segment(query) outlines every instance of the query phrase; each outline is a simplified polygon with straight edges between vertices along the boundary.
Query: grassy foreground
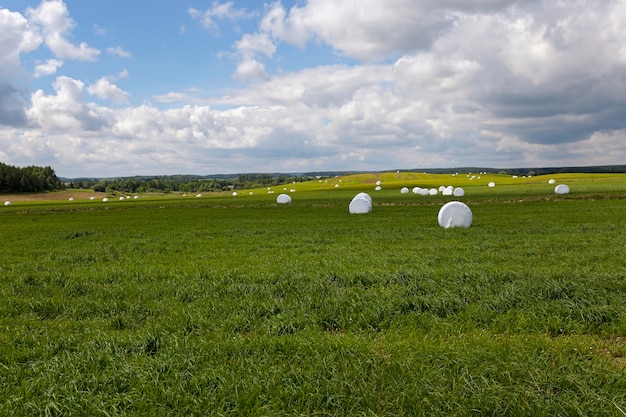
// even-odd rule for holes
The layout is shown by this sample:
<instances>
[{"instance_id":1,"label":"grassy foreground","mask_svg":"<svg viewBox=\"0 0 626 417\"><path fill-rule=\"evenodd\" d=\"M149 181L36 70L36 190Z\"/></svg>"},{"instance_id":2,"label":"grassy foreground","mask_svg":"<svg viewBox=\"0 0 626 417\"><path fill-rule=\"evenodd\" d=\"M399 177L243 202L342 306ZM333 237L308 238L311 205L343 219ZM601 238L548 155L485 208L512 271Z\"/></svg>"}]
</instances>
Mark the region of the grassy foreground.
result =
<instances>
[{"instance_id":1,"label":"grassy foreground","mask_svg":"<svg viewBox=\"0 0 626 417\"><path fill-rule=\"evenodd\" d=\"M430 185L427 179L397 175L397 181L373 195L373 213L349 215L347 205L357 191L370 191L373 180L351 177L335 185L297 184L292 205L276 205L274 196L254 190L252 195L193 198L157 197L128 202L20 203L0 208L0 414L29 416L108 415L393 416L624 416L626 407L626 178L575 177L568 195L556 196L543 178L516 183L501 178L495 188L466 185L466 197L457 198L471 206L475 222L469 229L441 229L437 223L438 209L451 197L399 194L399 186ZM454 180L433 176L432 184Z\"/></svg>"}]
</instances>

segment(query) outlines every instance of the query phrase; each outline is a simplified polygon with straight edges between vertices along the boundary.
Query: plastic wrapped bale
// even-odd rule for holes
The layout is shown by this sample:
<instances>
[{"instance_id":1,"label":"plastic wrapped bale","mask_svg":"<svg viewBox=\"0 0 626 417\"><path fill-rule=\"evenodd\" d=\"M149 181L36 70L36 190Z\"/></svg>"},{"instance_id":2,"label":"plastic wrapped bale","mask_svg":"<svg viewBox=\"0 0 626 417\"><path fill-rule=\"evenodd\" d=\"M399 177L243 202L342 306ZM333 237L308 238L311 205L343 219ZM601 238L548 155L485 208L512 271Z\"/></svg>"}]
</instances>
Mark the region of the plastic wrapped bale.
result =
<instances>
[{"instance_id":1,"label":"plastic wrapped bale","mask_svg":"<svg viewBox=\"0 0 626 417\"><path fill-rule=\"evenodd\" d=\"M430 189L429 190L429 195L433 196L438 194L438 190L436 188L432 188Z\"/></svg>"},{"instance_id":2,"label":"plastic wrapped bale","mask_svg":"<svg viewBox=\"0 0 626 417\"><path fill-rule=\"evenodd\" d=\"M555 193L558 194L568 194L570 191L569 187L566 185L564 184L560 184L555 187Z\"/></svg>"},{"instance_id":3,"label":"plastic wrapped bale","mask_svg":"<svg viewBox=\"0 0 626 417\"><path fill-rule=\"evenodd\" d=\"M353 199L360 198L362 198L367 199L372 205L372 201L373 201L370 195L364 192L361 192L357 194Z\"/></svg>"},{"instance_id":4,"label":"plastic wrapped bale","mask_svg":"<svg viewBox=\"0 0 626 417\"><path fill-rule=\"evenodd\" d=\"M430 194L429 189L423 188L422 190L421 188L420 195L425 196L431 195Z\"/></svg>"},{"instance_id":5,"label":"plastic wrapped bale","mask_svg":"<svg viewBox=\"0 0 626 417\"><path fill-rule=\"evenodd\" d=\"M406 187L402 187L404 188L401 188L400 192L403 194L405 194L409 193L409 189Z\"/></svg>"},{"instance_id":6,"label":"plastic wrapped bale","mask_svg":"<svg viewBox=\"0 0 626 417\"><path fill-rule=\"evenodd\" d=\"M361 214L368 213L372 211L372 200L370 196L366 193L359 193L352 199L349 205L349 212L352 214Z\"/></svg>"},{"instance_id":7,"label":"plastic wrapped bale","mask_svg":"<svg viewBox=\"0 0 626 417\"><path fill-rule=\"evenodd\" d=\"M495 182L489 182L488 185L488 187L492 187L491 188L495 187Z\"/></svg>"},{"instance_id":8,"label":"plastic wrapped bale","mask_svg":"<svg viewBox=\"0 0 626 417\"><path fill-rule=\"evenodd\" d=\"M551 179L547 182L550 184L551 184L551 185L556 183L557 182L553 179Z\"/></svg>"},{"instance_id":9,"label":"plastic wrapped bale","mask_svg":"<svg viewBox=\"0 0 626 417\"><path fill-rule=\"evenodd\" d=\"M445 196L449 196L453 195L453 190L454 190L452 186L448 186L447 188L446 186L442 192L442 194Z\"/></svg>"},{"instance_id":10,"label":"plastic wrapped bale","mask_svg":"<svg viewBox=\"0 0 626 417\"><path fill-rule=\"evenodd\" d=\"M106 202L105 203L109 201L110 200L106 197L105 196L102 200L102 202Z\"/></svg>"},{"instance_id":11,"label":"plastic wrapped bale","mask_svg":"<svg viewBox=\"0 0 626 417\"><path fill-rule=\"evenodd\" d=\"M289 195L285 194L280 194L277 198L277 200L276 200L278 204L290 204L292 201L291 197Z\"/></svg>"},{"instance_id":12,"label":"plastic wrapped bale","mask_svg":"<svg viewBox=\"0 0 626 417\"><path fill-rule=\"evenodd\" d=\"M420 194L421 190L422 190L421 188L416 186L416 188L415 186L412 190L412 192L415 194Z\"/></svg>"},{"instance_id":13,"label":"plastic wrapped bale","mask_svg":"<svg viewBox=\"0 0 626 417\"><path fill-rule=\"evenodd\" d=\"M440 226L444 228L461 227L467 228L471 226L473 218L471 210L466 204L458 201L451 201L442 206L438 214L438 222Z\"/></svg>"},{"instance_id":14,"label":"plastic wrapped bale","mask_svg":"<svg viewBox=\"0 0 626 417\"><path fill-rule=\"evenodd\" d=\"M464 196L464 189L460 187L458 187L454 189L453 194L455 197L459 197Z\"/></svg>"},{"instance_id":15,"label":"plastic wrapped bale","mask_svg":"<svg viewBox=\"0 0 626 417\"><path fill-rule=\"evenodd\" d=\"M11 202L10 201L6 201L5 200L4 205L7 206L11 205Z\"/></svg>"}]
</instances>

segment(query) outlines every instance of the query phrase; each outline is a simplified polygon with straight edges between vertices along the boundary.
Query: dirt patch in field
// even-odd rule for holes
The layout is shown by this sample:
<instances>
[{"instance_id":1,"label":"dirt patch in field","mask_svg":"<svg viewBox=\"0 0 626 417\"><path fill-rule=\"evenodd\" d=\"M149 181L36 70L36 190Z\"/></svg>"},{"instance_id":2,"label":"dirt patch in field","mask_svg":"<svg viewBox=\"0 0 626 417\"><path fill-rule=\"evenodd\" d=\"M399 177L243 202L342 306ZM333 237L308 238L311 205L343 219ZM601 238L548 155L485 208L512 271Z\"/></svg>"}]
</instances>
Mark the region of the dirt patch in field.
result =
<instances>
[{"instance_id":1,"label":"dirt patch in field","mask_svg":"<svg viewBox=\"0 0 626 417\"><path fill-rule=\"evenodd\" d=\"M76 200L87 200L91 197L99 198L100 199L106 196L106 194L101 192L91 192L72 190L65 190L61 191L27 194L0 194L0 199L4 201L18 202L39 201L70 200L70 198L74 198Z\"/></svg>"}]
</instances>

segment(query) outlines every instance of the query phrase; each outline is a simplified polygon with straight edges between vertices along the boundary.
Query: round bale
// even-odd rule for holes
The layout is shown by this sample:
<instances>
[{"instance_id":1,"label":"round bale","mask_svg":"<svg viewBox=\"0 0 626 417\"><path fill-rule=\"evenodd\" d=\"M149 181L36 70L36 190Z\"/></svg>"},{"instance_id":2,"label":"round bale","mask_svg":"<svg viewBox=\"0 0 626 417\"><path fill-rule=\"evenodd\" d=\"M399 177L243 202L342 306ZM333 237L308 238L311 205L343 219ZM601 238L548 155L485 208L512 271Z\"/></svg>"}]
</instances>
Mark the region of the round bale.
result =
<instances>
[{"instance_id":1,"label":"round bale","mask_svg":"<svg viewBox=\"0 0 626 417\"><path fill-rule=\"evenodd\" d=\"M277 198L277 200L276 200L278 204L290 204L292 201L291 197L289 195L285 194L280 194Z\"/></svg>"},{"instance_id":2,"label":"round bale","mask_svg":"<svg viewBox=\"0 0 626 417\"><path fill-rule=\"evenodd\" d=\"M367 193L361 192L354 197L351 201L349 205L349 212L352 214L361 214L368 213L372 211L372 199Z\"/></svg>"},{"instance_id":3,"label":"round bale","mask_svg":"<svg viewBox=\"0 0 626 417\"><path fill-rule=\"evenodd\" d=\"M564 184L560 184L555 187L555 193L558 194L568 194L570 191L569 187L566 185Z\"/></svg>"},{"instance_id":4,"label":"round bale","mask_svg":"<svg viewBox=\"0 0 626 417\"><path fill-rule=\"evenodd\" d=\"M470 208L464 203L457 201L451 201L442 206L438 214L438 222L440 226L444 228L461 227L467 228L471 226L473 218Z\"/></svg>"}]
</instances>

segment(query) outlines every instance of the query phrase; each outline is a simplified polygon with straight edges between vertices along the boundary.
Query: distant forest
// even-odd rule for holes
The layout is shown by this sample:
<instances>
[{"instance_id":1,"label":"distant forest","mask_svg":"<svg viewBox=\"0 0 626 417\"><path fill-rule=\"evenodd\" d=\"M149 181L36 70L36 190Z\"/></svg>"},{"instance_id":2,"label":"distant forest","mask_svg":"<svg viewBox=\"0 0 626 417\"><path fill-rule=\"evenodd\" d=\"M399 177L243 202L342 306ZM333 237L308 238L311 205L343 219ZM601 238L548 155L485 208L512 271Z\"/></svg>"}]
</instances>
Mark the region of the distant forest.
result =
<instances>
[{"instance_id":1,"label":"distant forest","mask_svg":"<svg viewBox=\"0 0 626 417\"><path fill-rule=\"evenodd\" d=\"M205 192L228 191L275 186L305 181L317 178L339 176L362 173L377 173L389 171L330 171L293 174L275 173L256 173L205 175L181 175L141 176L110 178L58 178L51 167L40 167L32 166L20 168L0 163L0 193L31 192L53 191L66 188L75 189L92 189L98 192L114 193L175 192ZM403 171L435 173L474 172L483 172L513 175L543 175L559 173L626 173L626 165L612 165L608 166L519 168L501 169L478 167L467 167L432 169L411 169Z\"/></svg>"},{"instance_id":2,"label":"distant forest","mask_svg":"<svg viewBox=\"0 0 626 417\"><path fill-rule=\"evenodd\" d=\"M22 168L0 163L0 193L36 192L60 190L64 188L64 184L61 181L55 174L54 170L50 166L44 167L30 166Z\"/></svg>"},{"instance_id":3,"label":"distant forest","mask_svg":"<svg viewBox=\"0 0 626 417\"><path fill-rule=\"evenodd\" d=\"M97 192L116 193L114 192L131 193L160 192L206 192L225 191L276 186L294 182L299 182L312 179L298 175L278 174L268 174L254 173L220 176L204 176L182 175L160 176L143 176L100 179L78 178L66 180L66 187L76 189L92 189Z\"/></svg>"}]
</instances>

